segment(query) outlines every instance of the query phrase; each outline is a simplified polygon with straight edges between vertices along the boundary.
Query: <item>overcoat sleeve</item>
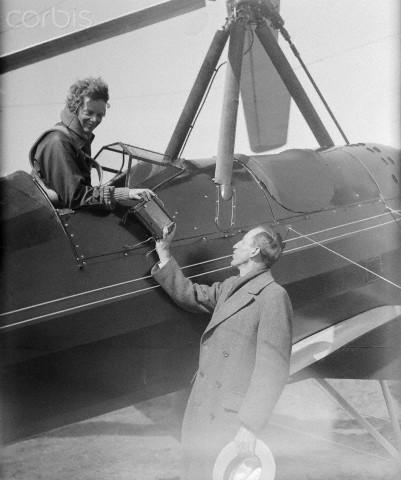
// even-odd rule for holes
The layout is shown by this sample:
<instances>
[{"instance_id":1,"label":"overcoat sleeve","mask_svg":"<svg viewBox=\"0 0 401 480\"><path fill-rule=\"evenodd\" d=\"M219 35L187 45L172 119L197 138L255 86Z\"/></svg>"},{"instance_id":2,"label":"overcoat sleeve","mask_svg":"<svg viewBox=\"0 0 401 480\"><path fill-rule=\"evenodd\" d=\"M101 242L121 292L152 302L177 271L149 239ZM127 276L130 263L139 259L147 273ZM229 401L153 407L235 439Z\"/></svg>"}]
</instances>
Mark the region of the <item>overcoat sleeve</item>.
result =
<instances>
[{"instance_id":1,"label":"overcoat sleeve","mask_svg":"<svg viewBox=\"0 0 401 480\"><path fill-rule=\"evenodd\" d=\"M277 402L288 380L292 340L292 309L290 300L286 291L276 283L270 285L258 296L257 300L260 304L260 313L256 341L255 363L249 386L238 413L240 421L255 432L262 430L267 424Z\"/></svg>"},{"instance_id":2,"label":"overcoat sleeve","mask_svg":"<svg viewBox=\"0 0 401 480\"><path fill-rule=\"evenodd\" d=\"M177 305L189 311L199 313L213 313L222 289L222 282L215 282L210 286L194 283L189 279L184 276L174 257L170 259L160 270L157 264L152 268L152 274L155 279L170 296Z\"/></svg>"}]
</instances>

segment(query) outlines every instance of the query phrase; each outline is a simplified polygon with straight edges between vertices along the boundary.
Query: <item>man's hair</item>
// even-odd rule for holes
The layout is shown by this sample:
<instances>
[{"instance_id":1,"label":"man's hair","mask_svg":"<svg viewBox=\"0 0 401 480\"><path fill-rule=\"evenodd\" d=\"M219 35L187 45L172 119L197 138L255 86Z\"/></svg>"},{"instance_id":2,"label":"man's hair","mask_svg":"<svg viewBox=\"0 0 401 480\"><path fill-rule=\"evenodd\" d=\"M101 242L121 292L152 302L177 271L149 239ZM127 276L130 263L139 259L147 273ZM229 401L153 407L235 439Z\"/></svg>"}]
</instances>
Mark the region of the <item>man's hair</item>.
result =
<instances>
[{"instance_id":1,"label":"man's hair","mask_svg":"<svg viewBox=\"0 0 401 480\"><path fill-rule=\"evenodd\" d=\"M282 241L282 237L279 233L274 231L270 228L266 226L261 226L257 228L264 230L255 234L253 238L254 245L260 249L260 254L263 261L266 266L270 268L273 264L277 262L280 257L285 246L285 242Z\"/></svg>"},{"instance_id":2,"label":"man's hair","mask_svg":"<svg viewBox=\"0 0 401 480\"><path fill-rule=\"evenodd\" d=\"M84 97L88 97L92 100L104 100L108 106L109 95L108 86L101 78L88 77L77 81L69 88L69 93L66 99L66 105L70 112L77 113L78 109L83 105Z\"/></svg>"}]
</instances>

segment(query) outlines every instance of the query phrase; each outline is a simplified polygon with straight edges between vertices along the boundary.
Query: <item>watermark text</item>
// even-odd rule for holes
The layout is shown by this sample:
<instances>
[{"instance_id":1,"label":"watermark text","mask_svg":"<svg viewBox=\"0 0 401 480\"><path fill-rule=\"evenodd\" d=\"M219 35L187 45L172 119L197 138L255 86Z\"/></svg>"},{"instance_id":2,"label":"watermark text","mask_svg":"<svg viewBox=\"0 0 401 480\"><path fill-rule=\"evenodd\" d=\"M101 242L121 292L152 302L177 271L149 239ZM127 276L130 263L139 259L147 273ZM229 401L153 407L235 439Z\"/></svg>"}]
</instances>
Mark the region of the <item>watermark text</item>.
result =
<instances>
[{"instance_id":1,"label":"watermark text","mask_svg":"<svg viewBox=\"0 0 401 480\"><path fill-rule=\"evenodd\" d=\"M31 29L40 28L44 28L51 25L61 29L65 29L70 28L74 29L81 28L87 28L92 26L92 18L93 13L87 10L82 10L78 11L76 8L72 8L70 11L59 9L54 6L53 7L42 12L37 12L33 10L11 10L6 16L6 23L11 28L21 28L23 27Z\"/></svg>"}]
</instances>

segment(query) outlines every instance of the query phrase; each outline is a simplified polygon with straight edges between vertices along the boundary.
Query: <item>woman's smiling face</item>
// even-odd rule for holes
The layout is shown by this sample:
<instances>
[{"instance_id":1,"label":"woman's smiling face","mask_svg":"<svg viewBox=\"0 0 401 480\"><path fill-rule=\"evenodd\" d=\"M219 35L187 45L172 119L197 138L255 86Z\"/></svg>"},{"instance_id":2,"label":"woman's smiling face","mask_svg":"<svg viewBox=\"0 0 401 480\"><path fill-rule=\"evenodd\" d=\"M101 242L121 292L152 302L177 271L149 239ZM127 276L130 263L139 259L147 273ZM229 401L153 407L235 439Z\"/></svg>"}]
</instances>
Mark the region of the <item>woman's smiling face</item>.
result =
<instances>
[{"instance_id":1,"label":"woman's smiling face","mask_svg":"<svg viewBox=\"0 0 401 480\"><path fill-rule=\"evenodd\" d=\"M77 115L78 118L86 135L90 136L95 128L100 124L104 117L106 112L106 102L102 100L93 100L88 97L84 97L84 101L83 105L79 109Z\"/></svg>"}]
</instances>

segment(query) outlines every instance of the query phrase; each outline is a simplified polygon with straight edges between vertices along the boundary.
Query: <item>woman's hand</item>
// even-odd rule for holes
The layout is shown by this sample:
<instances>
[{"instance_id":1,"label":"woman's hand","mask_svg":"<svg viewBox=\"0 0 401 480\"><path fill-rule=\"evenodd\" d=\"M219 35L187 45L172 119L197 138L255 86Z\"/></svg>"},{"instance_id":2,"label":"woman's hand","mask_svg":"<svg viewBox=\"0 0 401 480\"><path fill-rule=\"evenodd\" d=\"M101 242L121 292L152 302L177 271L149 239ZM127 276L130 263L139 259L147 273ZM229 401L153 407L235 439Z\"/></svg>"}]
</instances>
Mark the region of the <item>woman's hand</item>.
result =
<instances>
[{"instance_id":1,"label":"woman's hand","mask_svg":"<svg viewBox=\"0 0 401 480\"><path fill-rule=\"evenodd\" d=\"M130 189L129 192L129 198L131 199L141 200L143 199L149 201L155 194L152 190L148 189Z\"/></svg>"}]
</instances>

